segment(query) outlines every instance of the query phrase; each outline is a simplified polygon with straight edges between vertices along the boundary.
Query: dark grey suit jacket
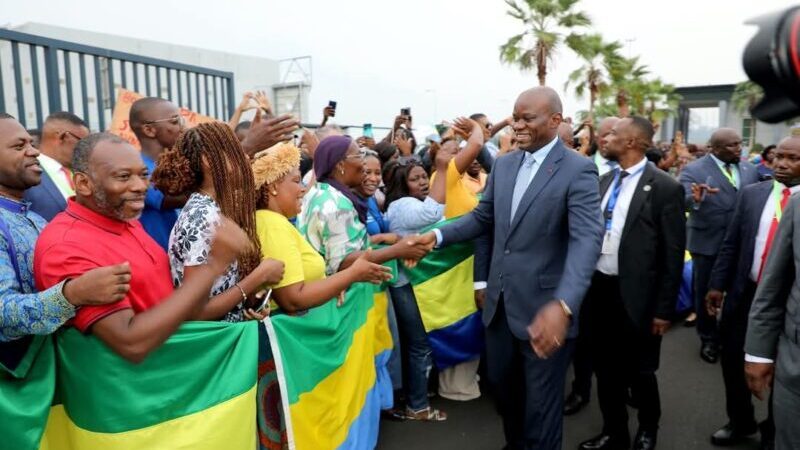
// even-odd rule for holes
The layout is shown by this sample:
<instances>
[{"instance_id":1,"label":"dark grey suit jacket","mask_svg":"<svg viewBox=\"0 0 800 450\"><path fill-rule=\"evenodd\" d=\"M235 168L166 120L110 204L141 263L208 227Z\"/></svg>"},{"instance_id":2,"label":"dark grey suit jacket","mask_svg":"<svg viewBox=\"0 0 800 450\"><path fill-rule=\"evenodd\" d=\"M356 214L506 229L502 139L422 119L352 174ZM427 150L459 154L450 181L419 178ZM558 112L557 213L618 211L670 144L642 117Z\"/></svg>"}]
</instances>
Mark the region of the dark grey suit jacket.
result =
<instances>
[{"instance_id":1,"label":"dark grey suit jacket","mask_svg":"<svg viewBox=\"0 0 800 450\"><path fill-rule=\"evenodd\" d=\"M488 325L492 319L502 292L510 330L519 339L529 339L526 329L542 305L553 299L563 299L577 317L579 310L599 256L603 229L601 217L597 169L591 160L565 147L559 140L544 161L522 197L513 221L510 217L512 195L518 170L524 157L522 150L497 158L479 205L470 213L441 229L443 245L474 239L490 229L493 237L486 301L483 312L484 323ZM574 336L577 331L574 320L569 335Z\"/></svg>"},{"instance_id":2,"label":"dark grey suit jacket","mask_svg":"<svg viewBox=\"0 0 800 450\"><path fill-rule=\"evenodd\" d=\"M693 253L710 256L717 255L734 209L738 192L725 177L711 155L707 155L687 165L680 174L680 181L684 188L685 193L686 205L690 213L687 225L687 249ZM710 186L721 189L718 193L706 196L697 209L693 209L694 203L691 191L691 183L704 184L710 176L712 181ZM756 167L748 162L738 163L740 178L740 190L746 186L758 182L759 178Z\"/></svg>"},{"instance_id":3,"label":"dark grey suit jacket","mask_svg":"<svg viewBox=\"0 0 800 450\"><path fill-rule=\"evenodd\" d=\"M50 221L59 213L66 209L66 201L52 179L43 170L40 184L30 188L24 192L24 199L31 203L31 210L43 217L46 221Z\"/></svg>"},{"instance_id":4,"label":"dark grey suit jacket","mask_svg":"<svg viewBox=\"0 0 800 450\"><path fill-rule=\"evenodd\" d=\"M726 292L725 300L723 306L724 311L733 311L740 300L750 279L750 272L754 258L755 244L761 217L765 204L769 200L773 187L772 179L748 186L742 190L714 266L708 288Z\"/></svg>"},{"instance_id":5,"label":"dark grey suit jacket","mask_svg":"<svg viewBox=\"0 0 800 450\"><path fill-rule=\"evenodd\" d=\"M745 353L755 356L776 360L776 379L789 389L800 395L800 279L798 272L800 268L800 196L792 195L781 221L751 307L745 343Z\"/></svg>"},{"instance_id":6,"label":"dark grey suit jacket","mask_svg":"<svg viewBox=\"0 0 800 450\"><path fill-rule=\"evenodd\" d=\"M682 279L685 245L685 214L683 189L677 181L651 163L647 163L631 200L623 229L618 255L619 279L621 296L629 316L640 330L649 330L654 317L670 320L674 317L675 304ZM616 173L612 171L600 178L601 199L609 188Z\"/></svg>"}]
</instances>

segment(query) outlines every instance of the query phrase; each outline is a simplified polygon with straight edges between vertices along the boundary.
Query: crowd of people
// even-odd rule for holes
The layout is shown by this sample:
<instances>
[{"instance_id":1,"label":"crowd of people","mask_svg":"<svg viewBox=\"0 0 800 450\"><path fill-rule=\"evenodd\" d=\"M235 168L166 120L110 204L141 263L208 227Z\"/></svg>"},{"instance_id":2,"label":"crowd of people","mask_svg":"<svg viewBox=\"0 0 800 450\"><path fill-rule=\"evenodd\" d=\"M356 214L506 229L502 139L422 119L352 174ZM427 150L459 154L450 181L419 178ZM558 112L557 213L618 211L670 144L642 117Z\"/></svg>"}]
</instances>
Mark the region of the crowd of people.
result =
<instances>
[{"instance_id":1,"label":"crowd of people","mask_svg":"<svg viewBox=\"0 0 800 450\"><path fill-rule=\"evenodd\" d=\"M701 359L712 364L721 359L728 423L711 435L713 445L732 445L760 430L763 448L800 448L798 370L798 300L794 272L799 250L792 239L800 186L800 135L793 135L762 151L757 167L742 157L742 138L732 129L716 129L706 146L685 145L680 135L669 145L654 144L655 126L644 117L609 117L575 128L563 118L561 100L551 88L534 88L519 95L511 116L494 124L482 113L441 124L439 132L418 143L409 111L403 111L385 138L351 137L329 122L336 109L326 106L321 127L305 130L292 116L275 116L264 93L246 94L229 123L213 122L186 129L178 107L164 98L142 98L132 105L129 120L141 149L110 133L91 133L86 122L69 112L54 112L42 124L38 143L13 116L0 112L0 364L12 372L32 343L66 326L94 336L127 361L141 362L188 320L237 322L264 319L272 314L299 314L328 302L343 302L343 294L354 282L390 283L387 319L395 344L389 364L396 405L382 414L390 420L445 421L448 413L430 406L431 395L464 401L475 399L488 386L499 410L508 449L561 449L563 415L574 414L588 404L594 374L604 427L579 449L656 448L661 410L657 377L662 337L680 317L676 305L682 285L687 286L695 307L686 321L697 325ZM474 301L483 314L485 351L481 358L432 373L431 348L408 272L433 249L474 240ZM760 398L770 388L770 416L759 426L750 395ZM632 439L628 427L628 404L638 408L638 429ZM562 395L569 364L576 374L570 395ZM691 275L685 276L686 252L690 253ZM251 108L256 112L249 122L240 119ZM399 261L396 274L385 264Z\"/></svg>"}]
</instances>

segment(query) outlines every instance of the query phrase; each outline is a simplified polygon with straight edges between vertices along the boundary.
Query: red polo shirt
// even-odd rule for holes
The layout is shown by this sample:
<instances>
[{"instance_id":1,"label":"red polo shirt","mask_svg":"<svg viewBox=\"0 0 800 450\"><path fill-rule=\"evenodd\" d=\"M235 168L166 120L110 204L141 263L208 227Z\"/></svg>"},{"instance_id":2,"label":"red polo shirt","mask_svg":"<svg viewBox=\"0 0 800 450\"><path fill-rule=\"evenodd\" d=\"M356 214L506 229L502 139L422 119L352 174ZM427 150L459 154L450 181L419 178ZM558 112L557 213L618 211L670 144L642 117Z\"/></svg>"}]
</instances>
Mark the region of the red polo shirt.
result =
<instances>
[{"instance_id":1,"label":"red polo shirt","mask_svg":"<svg viewBox=\"0 0 800 450\"><path fill-rule=\"evenodd\" d=\"M67 278L74 278L94 268L130 262L131 278L130 290L123 300L103 306L83 306L77 310L73 324L84 333L97 321L114 312L131 308L137 313L147 310L165 300L173 291L168 258L166 253L144 230L139 221L121 221L104 216L85 207L70 199L65 211L57 215L44 229L37 240L34 256L34 273L37 289L43 290L54 285Z\"/></svg>"}]
</instances>

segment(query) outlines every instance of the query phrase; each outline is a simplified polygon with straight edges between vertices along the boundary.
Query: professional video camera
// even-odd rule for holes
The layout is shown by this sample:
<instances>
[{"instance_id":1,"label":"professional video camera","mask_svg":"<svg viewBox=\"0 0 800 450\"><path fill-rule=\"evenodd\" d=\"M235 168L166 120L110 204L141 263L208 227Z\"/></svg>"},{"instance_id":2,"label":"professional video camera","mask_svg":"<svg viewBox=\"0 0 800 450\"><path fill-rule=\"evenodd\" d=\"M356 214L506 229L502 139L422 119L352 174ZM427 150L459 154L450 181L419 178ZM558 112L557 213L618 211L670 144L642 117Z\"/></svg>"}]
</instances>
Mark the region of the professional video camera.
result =
<instances>
[{"instance_id":1,"label":"professional video camera","mask_svg":"<svg viewBox=\"0 0 800 450\"><path fill-rule=\"evenodd\" d=\"M751 111L754 117L767 123L776 123L800 116L800 4L781 11L758 17L747 22L759 26L759 31L745 48L743 59L744 70L750 79L764 89L764 97Z\"/></svg>"}]
</instances>

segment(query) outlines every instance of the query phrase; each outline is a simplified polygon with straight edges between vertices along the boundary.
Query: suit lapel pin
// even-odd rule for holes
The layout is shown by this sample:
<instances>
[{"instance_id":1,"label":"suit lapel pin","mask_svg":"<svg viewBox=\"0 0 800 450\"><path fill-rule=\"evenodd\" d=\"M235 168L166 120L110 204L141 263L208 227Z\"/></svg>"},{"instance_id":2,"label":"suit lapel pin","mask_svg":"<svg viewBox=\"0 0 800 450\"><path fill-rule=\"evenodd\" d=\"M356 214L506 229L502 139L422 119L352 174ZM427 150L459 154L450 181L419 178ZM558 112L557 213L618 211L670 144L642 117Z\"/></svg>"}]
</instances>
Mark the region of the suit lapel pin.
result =
<instances>
[{"instance_id":1,"label":"suit lapel pin","mask_svg":"<svg viewBox=\"0 0 800 450\"><path fill-rule=\"evenodd\" d=\"M651 186L649 185L645 185L643 188L643 189L645 192L649 192L651 190Z\"/></svg>"}]
</instances>

